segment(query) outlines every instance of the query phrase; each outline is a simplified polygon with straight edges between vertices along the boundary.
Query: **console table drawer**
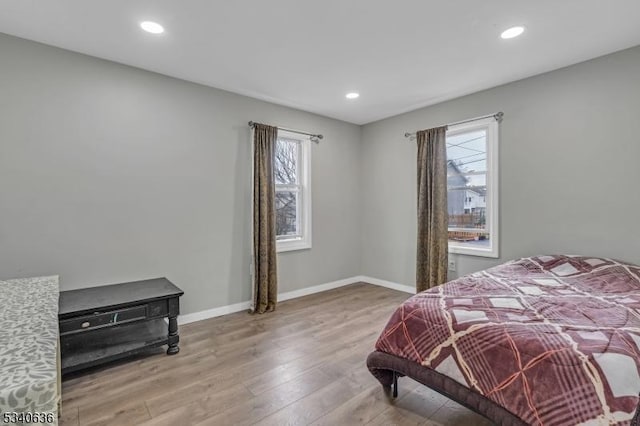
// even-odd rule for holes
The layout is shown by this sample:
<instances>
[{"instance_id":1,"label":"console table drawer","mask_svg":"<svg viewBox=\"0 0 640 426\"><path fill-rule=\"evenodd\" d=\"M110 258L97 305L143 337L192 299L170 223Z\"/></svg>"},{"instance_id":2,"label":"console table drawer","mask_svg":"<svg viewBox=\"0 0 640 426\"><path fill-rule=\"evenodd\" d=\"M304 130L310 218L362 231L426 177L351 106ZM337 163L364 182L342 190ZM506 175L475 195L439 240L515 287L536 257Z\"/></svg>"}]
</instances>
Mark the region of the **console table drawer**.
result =
<instances>
[{"instance_id":1,"label":"console table drawer","mask_svg":"<svg viewBox=\"0 0 640 426\"><path fill-rule=\"evenodd\" d=\"M146 319L147 317L147 305L142 305L129 308L120 309L107 312L97 312L93 314L60 321L60 334L62 335L90 330L112 326L123 323Z\"/></svg>"}]
</instances>

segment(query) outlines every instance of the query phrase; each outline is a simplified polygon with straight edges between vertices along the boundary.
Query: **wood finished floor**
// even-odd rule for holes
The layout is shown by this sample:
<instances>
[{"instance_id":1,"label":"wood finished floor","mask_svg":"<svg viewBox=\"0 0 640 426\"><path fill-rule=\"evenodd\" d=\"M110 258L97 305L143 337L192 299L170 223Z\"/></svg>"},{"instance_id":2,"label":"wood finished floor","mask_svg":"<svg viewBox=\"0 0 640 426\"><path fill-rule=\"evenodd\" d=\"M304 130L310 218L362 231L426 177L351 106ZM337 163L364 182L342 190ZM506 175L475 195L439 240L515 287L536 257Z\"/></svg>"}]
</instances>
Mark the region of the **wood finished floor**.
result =
<instances>
[{"instance_id":1,"label":"wood finished floor","mask_svg":"<svg viewBox=\"0 0 640 426\"><path fill-rule=\"evenodd\" d=\"M186 325L180 328L180 353L174 357L158 353L65 379L63 383L63 407L60 426L101 425L361 425L490 425L488 421L455 403L407 378L400 378L400 394L397 400L390 399L366 368L366 356L372 351L376 338L397 305L407 298L407 294L363 283L358 283L330 291L280 303L277 312L255 316L242 312Z\"/></svg>"}]
</instances>

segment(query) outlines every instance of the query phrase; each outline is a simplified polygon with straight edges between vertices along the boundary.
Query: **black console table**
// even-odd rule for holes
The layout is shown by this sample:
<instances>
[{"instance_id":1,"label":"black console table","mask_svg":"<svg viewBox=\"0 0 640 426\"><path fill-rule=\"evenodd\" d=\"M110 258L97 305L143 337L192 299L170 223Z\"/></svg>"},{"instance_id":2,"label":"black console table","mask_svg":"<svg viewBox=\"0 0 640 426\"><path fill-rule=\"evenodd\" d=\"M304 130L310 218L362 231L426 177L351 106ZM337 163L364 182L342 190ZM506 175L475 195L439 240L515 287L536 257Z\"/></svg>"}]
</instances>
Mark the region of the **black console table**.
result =
<instances>
[{"instance_id":1,"label":"black console table","mask_svg":"<svg viewBox=\"0 0 640 426\"><path fill-rule=\"evenodd\" d=\"M153 347L168 345L167 354L171 355L179 353L179 340L177 318L179 311L179 298L184 292L165 278L147 280L67 291L60 292L59 307L59 325L61 345L62 374L94 366L139 353Z\"/></svg>"}]
</instances>

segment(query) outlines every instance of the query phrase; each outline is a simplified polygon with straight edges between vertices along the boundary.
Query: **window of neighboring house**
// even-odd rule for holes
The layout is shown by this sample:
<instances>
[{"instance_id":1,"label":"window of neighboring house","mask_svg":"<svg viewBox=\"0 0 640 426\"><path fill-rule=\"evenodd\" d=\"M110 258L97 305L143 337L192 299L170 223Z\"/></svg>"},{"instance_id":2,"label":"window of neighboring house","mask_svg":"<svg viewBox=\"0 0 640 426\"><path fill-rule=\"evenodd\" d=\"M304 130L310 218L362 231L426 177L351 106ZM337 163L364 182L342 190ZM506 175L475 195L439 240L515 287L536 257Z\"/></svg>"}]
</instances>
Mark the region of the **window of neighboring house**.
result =
<instances>
[{"instance_id":1,"label":"window of neighboring house","mask_svg":"<svg viewBox=\"0 0 640 426\"><path fill-rule=\"evenodd\" d=\"M278 252L306 249L311 248L311 203L310 180L310 139L306 136L279 130L276 146L274 162L275 184L276 234L276 243Z\"/></svg>"},{"instance_id":2,"label":"window of neighboring house","mask_svg":"<svg viewBox=\"0 0 640 426\"><path fill-rule=\"evenodd\" d=\"M490 257L498 257L498 233L499 229L498 208L498 122L493 118L450 126L447 132L447 168L449 252L463 254ZM474 205L465 209L465 201ZM472 196L468 198L469 190Z\"/></svg>"}]
</instances>

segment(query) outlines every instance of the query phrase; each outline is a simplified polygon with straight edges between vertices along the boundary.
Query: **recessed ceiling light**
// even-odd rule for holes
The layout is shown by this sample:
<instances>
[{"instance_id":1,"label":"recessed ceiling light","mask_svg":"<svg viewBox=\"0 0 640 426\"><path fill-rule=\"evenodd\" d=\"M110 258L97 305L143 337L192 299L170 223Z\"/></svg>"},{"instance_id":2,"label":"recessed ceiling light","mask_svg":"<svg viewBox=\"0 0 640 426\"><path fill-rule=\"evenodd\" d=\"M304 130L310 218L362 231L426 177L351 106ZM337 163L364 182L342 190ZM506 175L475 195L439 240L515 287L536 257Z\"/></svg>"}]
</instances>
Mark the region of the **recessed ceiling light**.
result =
<instances>
[{"instance_id":1,"label":"recessed ceiling light","mask_svg":"<svg viewBox=\"0 0 640 426\"><path fill-rule=\"evenodd\" d=\"M359 97L360 96L359 93L353 92L349 92L351 93L348 93L344 96L348 99L355 99Z\"/></svg>"},{"instance_id":2,"label":"recessed ceiling light","mask_svg":"<svg viewBox=\"0 0 640 426\"><path fill-rule=\"evenodd\" d=\"M522 26L515 26L506 30L501 33L501 38L505 39L509 39L514 38L520 35L524 32L525 28Z\"/></svg>"},{"instance_id":3,"label":"recessed ceiling light","mask_svg":"<svg viewBox=\"0 0 640 426\"><path fill-rule=\"evenodd\" d=\"M160 34L164 32L164 30L163 26L155 22L149 21L145 21L140 23L140 26L143 30L153 34Z\"/></svg>"}]
</instances>

